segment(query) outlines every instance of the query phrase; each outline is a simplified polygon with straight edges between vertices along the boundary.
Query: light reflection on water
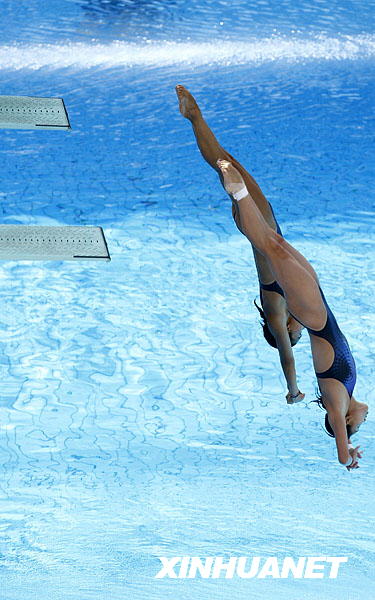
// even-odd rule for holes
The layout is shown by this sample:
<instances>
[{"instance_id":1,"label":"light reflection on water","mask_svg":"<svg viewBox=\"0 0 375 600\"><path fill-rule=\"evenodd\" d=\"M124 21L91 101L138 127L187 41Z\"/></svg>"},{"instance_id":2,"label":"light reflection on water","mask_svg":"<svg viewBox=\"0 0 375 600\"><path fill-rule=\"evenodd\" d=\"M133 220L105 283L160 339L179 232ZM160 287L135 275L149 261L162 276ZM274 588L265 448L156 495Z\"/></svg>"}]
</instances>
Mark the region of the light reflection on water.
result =
<instances>
[{"instance_id":1,"label":"light reflection on water","mask_svg":"<svg viewBox=\"0 0 375 600\"><path fill-rule=\"evenodd\" d=\"M0 47L0 64L3 69L28 69L35 70L45 67L60 69L70 67L78 68L105 67L105 68L142 66L146 67L175 65L208 66L220 65L229 66L253 64L260 64L277 61L292 63L298 62L307 63L313 60L353 60L375 56L375 36L361 36L343 36L336 38L318 36L308 40L293 39L274 36L270 38L248 40L246 36L242 40L200 43L192 42L172 42L135 44L118 41L107 44L87 43L45 44Z\"/></svg>"}]
</instances>

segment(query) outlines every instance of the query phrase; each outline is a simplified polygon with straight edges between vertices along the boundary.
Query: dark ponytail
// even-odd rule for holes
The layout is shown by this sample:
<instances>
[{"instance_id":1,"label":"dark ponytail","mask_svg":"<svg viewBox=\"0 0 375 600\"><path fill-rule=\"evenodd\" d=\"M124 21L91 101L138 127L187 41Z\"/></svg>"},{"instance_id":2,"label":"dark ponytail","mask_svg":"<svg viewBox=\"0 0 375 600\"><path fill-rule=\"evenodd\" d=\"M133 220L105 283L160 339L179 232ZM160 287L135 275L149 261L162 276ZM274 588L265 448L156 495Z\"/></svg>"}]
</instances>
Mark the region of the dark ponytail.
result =
<instances>
[{"instance_id":1,"label":"dark ponytail","mask_svg":"<svg viewBox=\"0 0 375 600\"><path fill-rule=\"evenodd\" d=\"M326 411L325 418L325 428L326 432L329 436L334 438L335 437L334 432L329 422L328 415ZM316 393L316 399L311 402L317 403L320 408L324 410L326 410L326 409L323 403L321 394L317 392ZM347 436L349 440L352 434L351 431L351 427L348 425L346 425L347 435Z\"/></svg>"},{"instance_id":2,"label":"dark ponytail","mask_svg":"<svg viewBox=\"0 0 375 600\"><path fill-rule=\"evenodd\" d=\"M277 346L276 341L269 328L267 322L263 309L257 304L255 298L254 300L254 304L258 311L262 320L263 321L260 321L261 324L263 329L263 333L264 337L270 346L277 349Z\"/></svg>"}]
</instances>

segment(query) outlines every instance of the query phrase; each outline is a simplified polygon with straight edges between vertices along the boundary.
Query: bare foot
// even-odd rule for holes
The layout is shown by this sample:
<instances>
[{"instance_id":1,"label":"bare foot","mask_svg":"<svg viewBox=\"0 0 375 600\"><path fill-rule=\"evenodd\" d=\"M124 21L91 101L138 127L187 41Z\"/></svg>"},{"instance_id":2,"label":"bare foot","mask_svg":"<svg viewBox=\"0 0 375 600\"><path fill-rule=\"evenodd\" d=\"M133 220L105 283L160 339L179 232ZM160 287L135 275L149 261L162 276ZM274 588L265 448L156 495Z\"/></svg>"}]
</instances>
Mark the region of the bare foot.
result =
<instances>
[{"instance_id":1,"label":"bare foot","mask_svg":"<svg viewBox=\"0 0 375 600\"><path fill-rule=\"evenodd\" d=\"M224 186L226 191L231 195L239 191L246 186L242 176L240 173L229 161L220 159L216 162L223 176L224 180Z\"/></svg>"},{"instance_id":2,"label":"bare foot","mask_svg":"<svg viewBox=\"0 0 375 600\"><path fill-rule=\"evenodd\" d=\"M196 118L202 114L194 98L186 88L181 85L177 85L175 89L178 97L179 103L179 108L182 115L187 119L192 120Z\"/></svg>"}]
</instances>

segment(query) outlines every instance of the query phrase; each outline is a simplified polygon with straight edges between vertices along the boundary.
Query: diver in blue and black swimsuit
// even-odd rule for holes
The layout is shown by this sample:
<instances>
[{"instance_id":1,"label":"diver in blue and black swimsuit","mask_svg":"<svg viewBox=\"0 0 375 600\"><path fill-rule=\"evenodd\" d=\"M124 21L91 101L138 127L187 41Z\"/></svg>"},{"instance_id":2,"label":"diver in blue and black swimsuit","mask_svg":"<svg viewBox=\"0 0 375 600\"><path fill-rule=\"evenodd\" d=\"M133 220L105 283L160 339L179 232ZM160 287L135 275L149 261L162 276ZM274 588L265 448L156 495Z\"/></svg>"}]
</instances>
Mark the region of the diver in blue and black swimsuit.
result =
<instances>
[{"instance_id":1,"label":"diver in blue and black swimsuit","mask_svg":"<svg viewBox=\"0 0 375 600\"><path fill-rule=\"evenodd\" d=\"M325 429L336 441L339 461L349 469L357 468L360 455L359 447L354 448L351 443L351 437L366 418L368 408L366 404L357 402L353 396L356 374L355 364L346 339L337 324L336 320L325 299L316 274L309 262L284 239L271 207L253 178L219 143L203 118L195 99L184 87L179 85L176 89L182 115L191 121L198 146L204 158L218 173L224 188L232 199L232 215L238 228L251 242L259 279L261 306L256 305L263 319L263 332L267 342L278 350L288 388L287 403L296 403L304 398L297 385L295 366L292 348L299 340L303 326L307 329L310 339L315 370L321 395L318 401L326 411Z\"/></svg>"},{"instance_id":2,"label":"diver in blue and black swimsuit","mask_svg":"<svg viewBox=\"0 0 375 600\"><path fill-rule=\"evenodd\" d=\"M327 412L326 419L326 428L335 439L339 462L349 469L357 468L361 452L351 444L351 437L358 429L367 416L368 408L366 404L358 402L353 395L356 378L355 363L347 341L327 303L314 270L308 261L278 233L266 223L247 187L241 173L228 160L219 160L218 164L223 177L225 189L237 203L242 230L251 243L269 262L279 289L277 293L284 296L289 313L306 328L309 334L315 371L321 395L320 401Z\"/></svg>"}]
</instances>

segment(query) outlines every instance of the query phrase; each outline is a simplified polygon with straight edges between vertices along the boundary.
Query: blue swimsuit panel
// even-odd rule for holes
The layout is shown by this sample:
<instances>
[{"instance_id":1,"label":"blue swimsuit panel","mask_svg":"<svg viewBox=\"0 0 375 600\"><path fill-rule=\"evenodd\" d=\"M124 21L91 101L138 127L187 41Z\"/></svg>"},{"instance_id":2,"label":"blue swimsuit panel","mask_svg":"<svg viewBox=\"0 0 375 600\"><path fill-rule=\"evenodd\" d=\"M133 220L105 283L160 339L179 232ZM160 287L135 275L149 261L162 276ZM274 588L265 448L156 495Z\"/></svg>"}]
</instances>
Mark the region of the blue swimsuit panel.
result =
<instances>
[{"instance_id":1,"label":"blue swimsuit panel","mask_svg":"<svg viewBox=\"0 0 375 600\"><path fill-rule=\"evenodd\" d=\"M281 229L277 220L275 216L273 208L271 204L272 203L269 203L270 209L271 207L272 214L274 218L276 225L276 230L279 235L283 236Z\"/></svg>"},{"instance_id":2,"label":"blue swimsuit panel","mask_svg":"<svg viewBox=\"0 0 375 600\"><path fill-rule=\"evenodd\" d=\"M324 339L331 344L334 351L334 359L330 368L321 373L316 372L317 378L333 378L343 383L351 399L356 381L356 368L354 359L349 347L347 340L340 329L334 316L326 300L322 290L319 287L327 313L327 320L324 328L318 331L306 328L311 334Z\"/></svg>"}]
</instances>

